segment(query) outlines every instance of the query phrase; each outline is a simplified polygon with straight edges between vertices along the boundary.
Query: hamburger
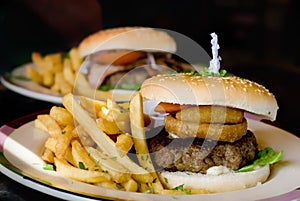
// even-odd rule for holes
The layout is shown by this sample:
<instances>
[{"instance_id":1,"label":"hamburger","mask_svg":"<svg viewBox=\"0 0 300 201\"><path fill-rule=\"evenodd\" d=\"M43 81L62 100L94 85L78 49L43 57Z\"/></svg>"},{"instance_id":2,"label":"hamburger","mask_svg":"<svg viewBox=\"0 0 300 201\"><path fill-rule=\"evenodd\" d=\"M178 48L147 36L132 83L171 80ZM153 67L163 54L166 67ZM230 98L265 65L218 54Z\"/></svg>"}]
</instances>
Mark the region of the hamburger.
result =
<instances>
[{"instance_id":1,"label":"hamburger","mask_svg":"<svg viewBox=\"0 0 300 201\"><path fill-rule=\"evenodd\" d=\"M95 88L105 91L115 89L138 90L141 84L145 79L156 74L166 72L163 70L183 71L190 68L190 66L171 57L176 51L176 41L166 32L161 30L148 27L120 27L118 28L114 28L102 30L92 34L83 39L79 45L78 50L81 57L86 59L81 68L81 73L86 74L89 82Z\"/></svg>"},{"instance_id":2,"label":"hamburger","mask_svg":"<svg viewBox=\"0 0 300 201\"><path fill-rule=\"evenodd\" d=\"M156 127L147 132L149 150L160 177L166 188L173 189L183 188L192 189L205 189L211 193L215 193L242 189L254 186L267 180L270 173L270 165L282 159L282 152L276 153L270 148L260 150L254 133L248 129L245 113L251 113L259 116L264 119L275 120L278 108L277 102L273 94L263 86L251 81L234 76L224 76L214 73L204 76L198 73L190 72L159 75L149 78L143 82L140 92L144 99L156 102L154 118L163 117L164 121L163 126Z\"/></svg>"}]
</instances>

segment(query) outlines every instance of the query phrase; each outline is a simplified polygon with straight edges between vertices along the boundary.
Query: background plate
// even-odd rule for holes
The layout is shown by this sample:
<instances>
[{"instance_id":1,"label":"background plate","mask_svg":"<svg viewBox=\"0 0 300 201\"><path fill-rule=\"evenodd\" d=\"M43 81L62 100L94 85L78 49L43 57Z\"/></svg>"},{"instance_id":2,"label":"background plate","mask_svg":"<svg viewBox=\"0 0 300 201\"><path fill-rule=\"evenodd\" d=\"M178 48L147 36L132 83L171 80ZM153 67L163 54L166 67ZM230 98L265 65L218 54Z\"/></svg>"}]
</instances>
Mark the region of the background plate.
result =
<instances>
[{"instance_id":1,"label":"background plate","mask_svg":"<svg viewBox=\"0 0 300 201\"><path fill-rule=\"evenodd\" d=\"M12 77L11 75L9 78L6 76L2 76L1 79L2 84L9 89L15 92L25 96L39 100L50 102L57 104L61 104L62 102L62 98L59 94L52 91L51 90L41 86L34 82L29 80L22 79L18 79L18 77L27 78L26 71L26 65L30 65L29 64L25 64L16 68L11 72Z\"/></svg>"},{"instance_id":2,"label":"background plate","mask_svg":"<svg viewBox=\"0 0 300 201\"><path fill-rule=\"evenodd\" d=\"M29 65L30 63L29 64L25 64L16 68L11 72L10 76L2 76L1 79L2 84L7 88L19 94L35 99L49 102L57 104L62 104L62 96L59 94L30 80L27 76L26 73L26 65ZM137 91L132 90L116 89L113 90L110 90L113 96L121 96L121 98L119 98L121 102L125 99L125 101L129 100L129 97ZM97 98L100 99L102 98Z\"/></svg>"}]
</instances>

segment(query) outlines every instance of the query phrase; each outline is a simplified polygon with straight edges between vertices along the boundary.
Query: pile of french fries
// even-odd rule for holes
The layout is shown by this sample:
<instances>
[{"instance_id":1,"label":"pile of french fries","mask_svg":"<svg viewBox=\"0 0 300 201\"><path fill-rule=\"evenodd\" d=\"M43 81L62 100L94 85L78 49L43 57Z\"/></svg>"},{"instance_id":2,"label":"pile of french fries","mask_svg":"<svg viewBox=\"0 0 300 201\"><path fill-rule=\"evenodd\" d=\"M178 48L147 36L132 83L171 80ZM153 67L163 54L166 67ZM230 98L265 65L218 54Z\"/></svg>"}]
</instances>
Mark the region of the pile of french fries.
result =
<instances>
[{"instance_id":1,"label":"pile of french fries","mask_svg":"<svg viewBox=\"0 0 300 201\"><path fill-rule=\"evenodd\" d=\"M69 178L107 188L135 192L162 194L182 194L207 193L203 190L197 190L177 188L178 189L165 189L160 180L153 166L146 142L142 99L139 93L134 96L129 103L117 103L109 99L102 101L96 100L82 96L76 97L70 93L63 97L63 107L53 106L48 114L44 114L38 115L35 121L35 127L47 132L49 136L45 143L42 158L47 164L53 164L57 172L62 175ZM134 162L130 156L129 152L134 145L135 154L138 162Z\"/></svg>"},{"instance_id":2,"label":"pile of french fries","mask_svg":"<svg viewBox=\"0 0 300 201\"><path fill-rule=\"evenodd\" d=\"M47 88L61 96L65 95L69 93L75 93L82 96L91 97L102 100L111 99L115 101L129 101L132 94L114 94L109 91L101 91L96 89L92 87L86 77L80 71L81 64L83 63L84 58L80 57L77 47L73 47L67 54L61 52L48 54L44 56L37 52L32 52L32 64L26 65L26 73L29 78L37 84Z\"/></svg>"},{"instance_id":3,"label":"pile of french fries","mask_svg":"<svg viewBox=\"0 0 300 201\"><path fill-rule=\"evenodd\" d=\"M64 95L68 93L72 92L77 73L83 60L79 55L77 48L73 48L68 52L67 56L63 56L66 54L60 53L54 53L48 54L44 56L37 52L33 52L31 56L33 64L28 64L26 67L26 72L29 78L36 83L60 94Z\"/></svg>"}]
</instances>

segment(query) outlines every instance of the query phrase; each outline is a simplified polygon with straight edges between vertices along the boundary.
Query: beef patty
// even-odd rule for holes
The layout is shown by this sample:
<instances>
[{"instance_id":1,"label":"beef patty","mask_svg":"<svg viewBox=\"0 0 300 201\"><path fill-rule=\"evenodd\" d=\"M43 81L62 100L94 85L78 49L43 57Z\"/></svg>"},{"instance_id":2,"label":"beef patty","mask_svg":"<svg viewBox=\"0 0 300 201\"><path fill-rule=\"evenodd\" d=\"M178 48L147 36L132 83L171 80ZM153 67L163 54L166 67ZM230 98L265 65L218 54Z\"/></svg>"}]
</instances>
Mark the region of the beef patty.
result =
<instances>
[{"instance_id":1,"label":"beef patty","mask_svg":"<svg viewBox=\"0 0 300 201\"><path fill-rule=\"evenodd\" d=\"M234 170L238 169L254 159L257 151L257 144L256 139L253 133L249 131L240 139L232 143L206 139L192 138L170 138L164 128L159 134L148 140L149 150L158 169L162 169L170 171L181 171L206 173L207 169L213 166L225 166Z\"/></svg>"}]
</instances>

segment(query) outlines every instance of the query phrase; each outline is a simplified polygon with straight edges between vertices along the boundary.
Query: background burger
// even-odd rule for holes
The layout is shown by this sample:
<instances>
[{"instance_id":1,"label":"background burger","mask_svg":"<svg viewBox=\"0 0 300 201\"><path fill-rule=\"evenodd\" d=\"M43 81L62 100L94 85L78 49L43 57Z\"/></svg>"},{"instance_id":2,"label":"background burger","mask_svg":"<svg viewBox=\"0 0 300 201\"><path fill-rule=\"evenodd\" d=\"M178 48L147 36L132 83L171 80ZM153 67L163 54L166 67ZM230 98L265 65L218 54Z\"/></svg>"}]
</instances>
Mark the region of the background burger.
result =
<instances>
[{"instance_id":1,"label":"background burger","mask_svg":"<svg viewBox=\"0 0 300 201\"><path fill-rule=\"evenodd\" d=\"M122 27L118 28L107 29L94 33L82 40L78 48L81 57L86 59L81 70L81 72L88 75L88 80L93 87L99 87L100 90L121 89L135 90L140 88L141 83L147 78L159 73L163 73L165 69L172 69L176 71L183 71L190 68L190 66L181 62L178 62L172 58L172 54L176 52L176 42L169 34L161 30L145 27ZM135 67L144 67L138 69Z\"/></svg>"},{"instance_id":2,"label":"background burger","mask_svg":"<svg viewBox=\"0 0 300 201\"><path fill-rule=\"evenodd\" d=\"M144 81L141 88L141 94L145 100L152 100L160 103L155 107L155 111L164 116L164 128L158 127L148 132L148 145L154 161L160 174L161 180L167 188L184 188L205 189L213 193L242 189L253 186L266 181L270 173L269 165L281 160L282 152L276 153L270 148L259 150L255 135L247 127L247 120L244 116L245 112L252 113L266 119L275 120L278 107L275 97L264 87L254 82L234 76L227 77L215 74L203 76L198 73L180 73L174 74L158 75Z\"/></svg>"}]
</instances>

